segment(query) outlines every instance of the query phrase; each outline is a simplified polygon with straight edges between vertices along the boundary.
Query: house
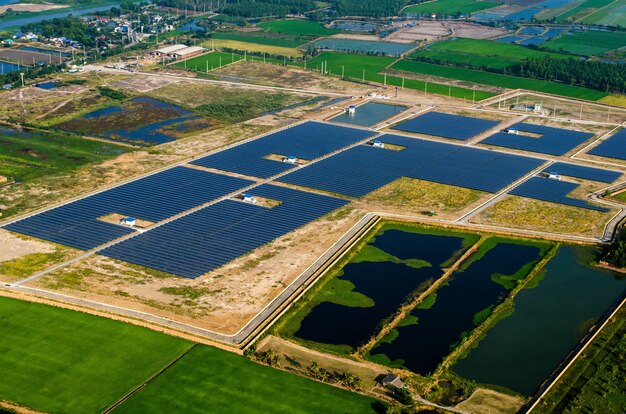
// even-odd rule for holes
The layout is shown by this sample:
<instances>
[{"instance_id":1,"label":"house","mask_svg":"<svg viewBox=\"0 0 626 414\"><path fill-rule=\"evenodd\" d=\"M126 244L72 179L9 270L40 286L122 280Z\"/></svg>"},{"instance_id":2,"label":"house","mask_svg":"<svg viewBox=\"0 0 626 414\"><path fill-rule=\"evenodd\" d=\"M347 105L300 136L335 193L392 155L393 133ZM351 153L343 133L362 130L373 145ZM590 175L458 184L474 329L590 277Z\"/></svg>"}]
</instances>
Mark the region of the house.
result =
<instances>
[{"instance_id":1,"label":"house","mask_svg":"<svg viewBox=\"0 0 626 414\"><path fill-rule=\"evenodd\" d=\"M296 164L298 160L297 157L293 156L290 156L283 158L283 162L292 164Z\"/></svg>"},{"instance_id":2,"label":"house","mask_svg":"<svg viewBox=\"0 0 626 414\"><path fill-rule=\"evenodd\" d=\"M201 47L195 46L186 47L175 51L170 53L168 57L178 60L182 60L190 58L204 53L205 49Z\"/></svg>"},{"instance_id":3,"label":"house","mask_svg":"<svg viewBox=\"0 0 626 414\"><path fill-rule=\"evenodd\" d=\"M127 226L132 227L136 225L136 218L126 217L120 220L120 225L124 225Z\"/></svg>"},{"instance_id":4,"label":"house","mask_svg":"<svg viewBox=\"0 0 626 414\"><path fill-rule=\"evenodd\" d=\"M397 376L393 374L387 374L381 381L382 385L386 387L389 386L393 386L397 388L405 388L407 387L405 383Z\"/></svg>"},{"instance_id":5,"label":"house","mask_svg":"<svg viewBox=\"0 0 626 414\"><path fill-rule=\"evenodd\" d=\"M372 142L372 146L376 148L385 148L385 146L383 142L379 140L375 140Z\"/></svg>"}]
</instances>

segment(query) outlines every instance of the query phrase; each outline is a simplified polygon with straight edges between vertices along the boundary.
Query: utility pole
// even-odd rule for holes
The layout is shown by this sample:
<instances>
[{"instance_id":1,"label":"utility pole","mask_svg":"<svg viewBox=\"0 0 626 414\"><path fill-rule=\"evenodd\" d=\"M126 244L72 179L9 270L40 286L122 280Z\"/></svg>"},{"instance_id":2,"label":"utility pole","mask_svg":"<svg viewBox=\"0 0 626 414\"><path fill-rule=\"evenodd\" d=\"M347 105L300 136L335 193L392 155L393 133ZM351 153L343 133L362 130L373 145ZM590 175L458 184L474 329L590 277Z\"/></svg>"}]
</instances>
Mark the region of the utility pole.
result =
<instances>
[{"instance_id":1,"label":"utility pole","mask_svg":"<svg viewBox=\"0 0 626 414\"><path fill-rule=\"evenodd\" d=\"M21 86L24 87L24 73L22 72L20 72L21 82Z\"/></svg>"},{"instance_id":2,"label":"utility pole","mask_svg":"<svg viewBox=\"0 0 626 414\"><path fill-rule=\"evenodd\" d=\"M363 69L362 81L365 82L365 69Z\"/></svg>"},{"instance_id":3,"label":"utility pole","mask_svg":"<svg viewBox=\"0 0 626 414\"><path fill-rule=\"evenodd\" d=\"M402 90L403 90L405 86L405 79L406 78L402 77L402 86L401 84Z\"/></svg>"},{"instance_id":4,"label":"utility pole","mask_svg":"<svg viewBox=\"0 0 626 414\"><path fill-rule=\"evenodd\" d=\"M345 76L344 77L345 73L345 67L346 66L342 65L342 73L341 77L344 78Z\"/></svg>"}]
</instances>

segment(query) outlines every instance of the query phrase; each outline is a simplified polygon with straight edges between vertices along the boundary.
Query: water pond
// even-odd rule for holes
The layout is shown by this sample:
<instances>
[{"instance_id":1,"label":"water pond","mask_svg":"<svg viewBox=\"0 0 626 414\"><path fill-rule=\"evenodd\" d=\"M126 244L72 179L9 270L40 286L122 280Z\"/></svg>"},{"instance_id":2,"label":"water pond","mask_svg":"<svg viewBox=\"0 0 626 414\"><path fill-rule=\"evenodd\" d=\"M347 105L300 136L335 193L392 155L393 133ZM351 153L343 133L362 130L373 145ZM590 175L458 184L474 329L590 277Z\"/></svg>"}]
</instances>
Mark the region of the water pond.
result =
<instances>
[{"instance_id":1,"label":"water pond","mask_svg":"<svg viewBox=\"0 0 626 414\"><path fill-rule=\"evenodd\" d=\"M523 290L515 297L515 311L496 325L467 357L459 361L453 368L456 373L481 383L498 385L528 396L532 395L586 333L587 329L623 294L626 287L626 280L623 275L587 265L597 253L595 248L576 246L561 246L555 257L545 266L542 279L536 287Z\"/></svg>"},{"instance_id":2,"label":"water pond","mask_svg":"<svg viewBox=\"0 0 626 414\"><path fill-rule=\"evenodd\" d=\"M370 127L407 109L406 106L386 104L374 102L368 102L357 107L354 114L349 114L347 111L331 119L331 121L347 124Z\"/></svg>"},{"instance_id":3,"label":"water pond","mask_svg":"<svg viewBox=\"0 0 626 414\"><path fill-rule=\"evenodd\" d=\"M390 56L398 56L414 48L414 45L397 43L372 41L332 38L324 38L311 43L314 47L318 49L338 51L383 54Z\"/></svg>"},{"instance_id":4,"label":"water pond","mask_svg":"<svg viewBox=\"0 0 626 414\"><path fill-rule=\"evenodd\" d=\"M518 276L522 278L541 257L540 247L504 242L498 242L481 257L476 260L469 259L469 265L452 274L447 283L438 289L433 296L425 300L412 311L404 326L398 327L390 339L381 343L371 351L371 359L396 366L403 366L422 375L432 373L437 366L458 342L463 335L475 327L489 314L492 307L504 299L514 284L498 283L497 275L513 276L522 269L527 269Z\"/></svg>"},{"instance_id":5,"label":"water pond","mask_svg":"<svg viewBox=\"0 0 626 414\"><path fill-rule=\"evenodd\" d=\"M24 67L14 64L0 61L0 75L10 73L10 72L19 71L19 70Z\"/></svg>"},{"instance_id":6,"label":"water pond","mask_svg":"<svg viewBox=\"0 0 626 414\"><path fill-rule=\"evenodd\" d=\"M48 82L44 82L36 85L36 87L41 89L48 90L54 89L59 85L55 82L50 81Z\"/></svg>"},{"instance_id":7,"label":"water pond","mask_svg":"<svg viewBox=\"0 0 626 414\"><path fill-rule=\"evenodd\" d=\"M375 236L344 268L341 275L337 277L337 283L348 283L354 286L353 290L347 294L358 296L361 300L358 306L353 307L327 301L320 303L303 319L299 330L294 334L298 338L325 344L357 346L370 338L384 319L392 315L401 304L415 291L421 291L442 274L442 266L462 252L466 245L464 237L414 233L391 229Z\"/></svg>"},{"instance_id":8,"label":"water pond","mask_svg":"<svg viewBox=\"0 0 626 414\"><path fill-rule=\"evenodd\" d=\"M212 126L210 121L176 105L146 97L137 97L121 104L97 110L86 114L81 117L57 125L58 129L94 136L146 145L162 144L177 139L181 133L193 132L206 129Z\"/></svg>"}]
</instances>

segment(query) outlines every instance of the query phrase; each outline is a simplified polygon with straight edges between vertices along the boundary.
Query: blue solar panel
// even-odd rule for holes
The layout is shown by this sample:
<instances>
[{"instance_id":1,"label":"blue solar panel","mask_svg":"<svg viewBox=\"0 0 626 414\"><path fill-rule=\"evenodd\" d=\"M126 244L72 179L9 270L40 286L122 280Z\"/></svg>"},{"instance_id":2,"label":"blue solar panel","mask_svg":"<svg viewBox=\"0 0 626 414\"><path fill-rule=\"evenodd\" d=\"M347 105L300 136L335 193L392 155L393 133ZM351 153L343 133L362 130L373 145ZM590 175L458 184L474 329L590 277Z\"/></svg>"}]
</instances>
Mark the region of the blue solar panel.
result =
<instances>
[{"instance_id":1,"label":"blue solar panel","mask_svg":"<svg viewBox=\"0 0 626 414\"><path fill-rule=\"evenodd\" d=\"M626 129L623 129L607 139L589 151L588 150L588 154L624 160L626 160Z\"/></svg>"},{"instance_id":2,"label":"blue solar panel","mask_svg":"<svg viewBox=\"0 0 626 414\"><path fill-rule=\"evenodd\" d=\"M226 200L212 205L103 250L102 254L111 257L188 278L194 278L220 267L228 262L312 221L346 204L347 200L270 185L264 185L250 191L255 196L279 201L283 204L269 208L233 200Z\"/></svg>"},{"instance_id":3,"label":"blue solar panel","mask_svg":"<svg viewBox=\"0 0 626 414\"><path fill-rule=\"evenodd\" d=\"M286 156L294 156L300 159L312 160L373 136L376 132L315 122L306 122L261 138L203 158L192 162L197 165L238 173L250 176L267 178L290 169L295 165L263 158L271 154Z\"/></svg>"},{"instance_id":4,"label":"blue solar panel","mask_svg":"<svg viewBox=\"0 0 626 414\"><path fill-rule=\"evenodd\" d=\"M481 141L481 144L485 144L540 153L558 156L563 155L584 142L593 136L593 134L582 132L543 126L526 123L518 123L508 128L509 131L515 131L532 133L541 135L540 137L536 137L521 135L516 135L515 133L499 132Z\"/></svg>"},{"instance_id":5,"label":"blue solar panel","mask_svg":"<svg viewBox=\"0 0 626 414\"><path fill-rule=\"evenodd\" d=\"M596 181L608 183L611 183L619 178L623 174L618 171L595 168L560 162L556 162L544 170L547 172L553 172L559 175L567 176Z\"/></svg>"},{"instance_id":6,"label":"blue solar panel","mask_svg":"<svg viewBox=\"0 0 626 414\"><path fill-rule=\"evenodd\" d=\"M252 181L241 179L184 167L176 167L32 216L5 226L8 230L77 248L87 250L133 232L130 228L98 220L98 218L113 213L149 221L157 222L250 185Z\"/></svg>"},{"instance_id":7,"label":"blue solar panel","mask_svg":"<svg viewBox=\"0 0 626 414\"><path fill-rule=\"evenodd\" d=\"M488 130L499 124L499 122L477 118L434 112L430 112L402 123L393 127L393 129L410 132L461 140L467 140Z\"/></svg>"},{"instance_id":8,"label":"blue solar panel","mask_svg":"<svg viewBox=\"0 0 626 414\"><path fill-rule=\"evenodd\" d=\"M604 212L610 211L609 209L593 205L584 200L568 197L569 194L580 185L574 183L538 177L533 177L512 190L508 193L513 195L566 205L593 210Z\"/></svg>"},{"instance_id":9,"label":"blue solar panel","mask_svg":"<svg viewBox=\"0 0 626 414\"><path fill-rule=\"evenodd\" d=\"M367 145L358 146L299 170L285 176L280 180L288 183L355 197L360 197L389 183L403 176L489 192L497 192L539 166L545 161L505 153L393 135L384 135L378 138L383 143L406 147L400 151L377 148Z\"/></svg>"}]
</instances>

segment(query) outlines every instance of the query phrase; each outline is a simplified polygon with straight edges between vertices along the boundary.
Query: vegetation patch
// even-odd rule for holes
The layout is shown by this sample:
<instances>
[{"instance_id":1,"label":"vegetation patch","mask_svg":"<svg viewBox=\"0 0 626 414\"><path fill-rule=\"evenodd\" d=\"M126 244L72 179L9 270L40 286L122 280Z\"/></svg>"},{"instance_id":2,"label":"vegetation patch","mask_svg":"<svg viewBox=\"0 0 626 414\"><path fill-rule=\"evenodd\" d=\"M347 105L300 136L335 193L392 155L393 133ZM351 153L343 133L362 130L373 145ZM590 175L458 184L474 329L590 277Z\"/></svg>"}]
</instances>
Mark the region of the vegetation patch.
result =
<instances>
[{"instance_id":1,"label":"vegetation patch","mask_svg":"<svg viewBox=\"0 0 626 414\"><path fill-rule=\"evenodd\" d=\"M468 0L436 0L429 2L424 2L424 4L418 4L409 6L402 10L404 14L410 13L425 14L430 14L434 13L449 16L458 16L462 14L468 14L496 7L502 4L497 2Z\"/></svg>"},{"instance_id":2,"label":"vegetation patch","mask_svg":"<svg viewBox=\"0 0 626 414\"><path fill-rule=\"evenodd\" d=\"M426 261L417 259L412 259L402 260L372 245L365 245L352 260L351 263L370 262L388 262L405 264L410 267L418 269L424 267L431 267L432 265Z\"/></svg>"},{"instance_id":3,"label":"vegetation patch","mask_svg":"<svg viewBox=\"0 0 626 414\"><path fill-rule=\"evenodd\" d=\"M277 33L294 36L308 36L315 37L332 35L340 32L340 30L326 28L320 23L315 21L298 19L286 19L282 20L276 20L260 23L259 26L272 33Z\"/></svg>"},{"instance_id":4,"label":"vegetation patch","mask_svg":"<svg viewBox=\"0 0 626 414\"><path fill-rule=\"evenodd\" d=\"M544 44L543 46L552 50L586 56L600 56L607 52L618 49L626 45L626 33L618 31L613 32L607 31L594 31L588 30L584 32L567 33L558 38Z\"/></svg>"}]
</instances>

